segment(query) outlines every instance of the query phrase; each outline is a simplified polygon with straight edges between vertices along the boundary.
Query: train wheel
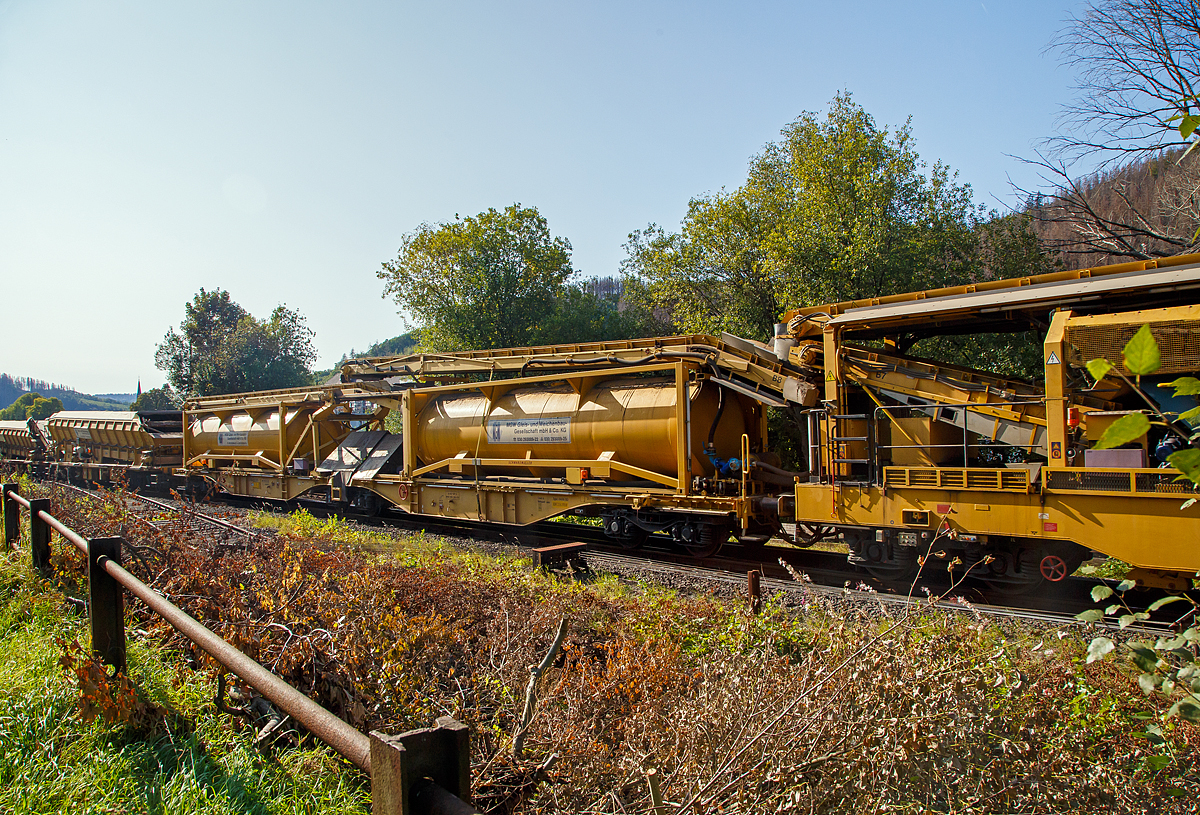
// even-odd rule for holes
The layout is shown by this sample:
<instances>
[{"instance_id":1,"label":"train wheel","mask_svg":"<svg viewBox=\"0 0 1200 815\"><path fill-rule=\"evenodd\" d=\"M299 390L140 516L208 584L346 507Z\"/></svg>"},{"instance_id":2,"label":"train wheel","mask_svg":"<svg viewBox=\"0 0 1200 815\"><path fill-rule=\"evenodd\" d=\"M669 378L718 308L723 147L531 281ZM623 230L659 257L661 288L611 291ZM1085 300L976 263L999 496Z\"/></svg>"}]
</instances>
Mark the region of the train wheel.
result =
<instances>
[{"instance_id":1,"label":"train wheel","mask_svg":"<svg viewBox=\"0 0 1200 815\"><path fill-rule=\"evenodd\" d=\"M877 579L886 583L908 583L917 576L919 569L917 551L910 547L891 544L878 540L873 530L853 529L845 529L842 534L850 551L849 561L864 568L868 573Z\"/></svg>"},{"instance_id":2,"label":"train wheel","mask_svg":"<svg viewBox=\"0 0 1200 815\"><path fill-rule=\"evenodd\" d=\"M675 531L678 541L689 554L697 558L703 558L715 556L720 550L728 539L731 533L731 526L727 524L703 523L686 522L676 527Z\"/></svg>"},{"instance_id":3,"label":"train wheel","mask_svg":"<svg viewBox=\"0 0 1200 815\"><path fill-rule=\"evenodd\" d=\"M632 525L626 525L625 529L621 535L614 537L615 543L624 549L635 550L642 548L648 539L649 533L645 530Z\"/></svg>"},{"instance_id":4,"label":"train wheel","mask_svg":"<svg viewBox=\"0 0 1200 815\"><path fill-rule=\"evenodd\" d=\"M631 550L640 549L646 542L649 536L649 532L633 523L621 515L611 515L604 518L604 531L606 536L612 539L615 544L623 548Z\"/></svg>"},{"instance_id":5,"label":"train wheel","mask_svg":"<svg viewBox=\"0 0 1200 815\"><path fill-rule=\"evenodd\" d=\"M1000 594L1018 595L1027 594L1049 584L1062 582L1076 570L1086 556L1086 550L1073 544L1058 544L1048 548L1040 546L1021 549L1016 556L1006 553L992 553L993 560L988 566L989 572L981 576L984 583L991 589Z\"/></svg>"}]
</instances>

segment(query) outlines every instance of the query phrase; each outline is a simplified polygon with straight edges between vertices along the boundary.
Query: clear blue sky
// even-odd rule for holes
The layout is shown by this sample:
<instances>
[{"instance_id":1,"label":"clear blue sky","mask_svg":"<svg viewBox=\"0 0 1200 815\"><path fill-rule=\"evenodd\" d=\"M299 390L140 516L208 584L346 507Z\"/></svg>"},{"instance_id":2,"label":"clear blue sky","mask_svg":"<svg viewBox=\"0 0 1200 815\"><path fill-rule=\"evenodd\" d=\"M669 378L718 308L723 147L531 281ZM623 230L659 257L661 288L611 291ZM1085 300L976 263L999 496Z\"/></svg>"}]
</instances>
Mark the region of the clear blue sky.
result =
<instances>
[{"instance_id":1,"label":"clear blue sky","mask_svg":"<svg viewBox=\"0 0 1200 815\"><path fill-rule=\"evenodd\" d=\"M405 329L374 273L414 227L517 202L536 206L574 247L574 265L585 275L617 274L627 233L652 221L676 229L690 197L743 182L749 158L803 110L823 112L836 91L847 90L884 126L911 120L918 151L926 162L944 161L990 206L1013 203L1009 180L1036 186L1036 174L1009 155L1030 156L1038 141L1053 133L1058 106L1070 97L1071 76L1044 47L1077 4L1061 2L574 3L90 2L0 0L0 371L54 380L88 392L121 392L162 383L153 350L199 287L227 289L249 311L263 317L280 301L300 310L316 333L321 366Z\"/></svg>"}]
</instances>

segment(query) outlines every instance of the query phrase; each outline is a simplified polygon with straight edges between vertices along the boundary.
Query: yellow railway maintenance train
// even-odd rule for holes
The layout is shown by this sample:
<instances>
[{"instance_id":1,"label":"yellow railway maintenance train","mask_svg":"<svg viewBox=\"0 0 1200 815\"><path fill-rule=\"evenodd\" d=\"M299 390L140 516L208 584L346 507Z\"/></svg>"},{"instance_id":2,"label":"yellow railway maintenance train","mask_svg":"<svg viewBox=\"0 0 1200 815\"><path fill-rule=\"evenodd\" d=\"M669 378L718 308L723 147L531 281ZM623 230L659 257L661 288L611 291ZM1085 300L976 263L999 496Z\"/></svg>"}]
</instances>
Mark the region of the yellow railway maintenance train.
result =
<instances>
[{"instance_id":1,"label":"yellow railway maintenance train","mask_svg":"<svg viewBox=\"0 0 1200 815\"><path fill-rule=\"evenodd\" d=\"M1183 589L1200 570L1200 503L1183 506L1196 489L1164 460L1182 446L1188 426L1159 424L1119 450L1095 448L1105 429L1131 413L1177 416L1198 404L1162 384L1200 371L1200 256L1192 255L832 304L790 312L770 343L697 335L610 342L351 360L344 364L339 384L191 400L179 416L57 414L45 423L0 425L0 451L18 464L65 468L75 477L103 481L119 470L135 484L162 480L257 498L315 500L367 514L388 507L416 515L520 525L571 514L598 518L614 541L633 549L658 532L697 556L712 555L733 538L756 542L780 534L803 546L836 535L848 544L850 561L885 580L909 579L932 548L958 569L1000 590L1025 591L1065 578L1095 551L1127 561L1140 585ZM905 352L924 337L1033 330L1044 336L1042 382L1026 382L924 360ZM1117 376L1092 379L1084 364L1094 357L1120 361L1122 347L1145 324L1161 347L1162 367L1136 387ZM801 429L804 464L785 470L767 432L770 410L789 412Z\"/></svg>"}]
</instances>

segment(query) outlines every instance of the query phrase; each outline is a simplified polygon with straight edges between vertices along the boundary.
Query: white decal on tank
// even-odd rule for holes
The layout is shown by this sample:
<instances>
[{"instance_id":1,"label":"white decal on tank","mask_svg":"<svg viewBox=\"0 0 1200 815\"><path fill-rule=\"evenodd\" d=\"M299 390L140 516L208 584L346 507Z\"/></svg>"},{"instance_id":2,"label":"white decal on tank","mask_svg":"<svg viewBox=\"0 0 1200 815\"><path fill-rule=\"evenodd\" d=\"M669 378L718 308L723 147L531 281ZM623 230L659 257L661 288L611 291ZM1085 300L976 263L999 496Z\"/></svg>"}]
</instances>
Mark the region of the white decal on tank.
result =
<instances>
[{"instance_id":1,"label":"white decal on tank","mask_svg":"<svg viewBox=\"0 0 1200 815\"><path fill-rule=\"evenodd\" d=\"M502 420L492 420L488 422L488 441L492 444L570 444L570 417L549 417Z\"/></svg>"},{"instance_id":2,"label":"white decal on tank","mask_svg":"<svg viewBox=\"0 0 1200 815\"><path fill-rule=\"evenodd\" d=\"M84 427L76 427L74 429L77 440L92 440L91 434L89 429Z\"/></svg>"},{"instance_id":3,"label":"white decal on tank","mask_svg":"<svg viewBox=\"0 0 1200 815\"><path fill-rule=\"evenodd\" d=\"M223 447L244 447L249 446L249 431L218 431L218 446Z\"/></svg>"}]
</instances>

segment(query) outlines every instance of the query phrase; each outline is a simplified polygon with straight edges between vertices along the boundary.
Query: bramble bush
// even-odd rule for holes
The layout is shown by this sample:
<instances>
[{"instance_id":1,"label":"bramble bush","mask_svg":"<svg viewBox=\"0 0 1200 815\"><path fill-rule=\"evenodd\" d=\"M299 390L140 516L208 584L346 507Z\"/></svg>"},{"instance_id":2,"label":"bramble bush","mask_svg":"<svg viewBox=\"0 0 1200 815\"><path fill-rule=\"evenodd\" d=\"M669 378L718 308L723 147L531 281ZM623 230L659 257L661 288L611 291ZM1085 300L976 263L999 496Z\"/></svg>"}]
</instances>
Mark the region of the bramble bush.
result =
<instances>
[{"instance_id":1,"label":"bramble bush","mask_svg":"<svg viewBox=\"0 0 1200 815\"><path fill-rule=\"evenodd\" d=\"M128 566L236 646L359 728L394 732L430 725L437 715L452 715L472 726L475 804L486 813L644 812L650 807L646 770L657 770L671 812L860 812L928 811L1187 812L1197 796L1197 727L1177 718L1164 728L1170 746L1147 740L1146 716L1159 716L1165 703L1126 691L1127 679L1114 663L1087 662L1083 644L1067 632L996 625L968 607L956 614L921 605L900 610L860 596L807 593L768 598L759 617L712 595L687 596L610 578L578 583L533 570L523 557L482 555L429 536L395 536L305 515L261 516L262 539L251 543L233 533L201 533L186 511L151 525L135 519L118 491L93 498L50 486L54 511L86 535L123 534L129 542ZM536 713L517 759L512 736L522 714L525 686L564 617L569 627L561 653L538 682ZM196 665L216 671L204 657L138 604L130 603L128 625L175 647ZM82 562L69 548L58 547L59 569L81 575Z\"/></svg>"}]
</instances>

